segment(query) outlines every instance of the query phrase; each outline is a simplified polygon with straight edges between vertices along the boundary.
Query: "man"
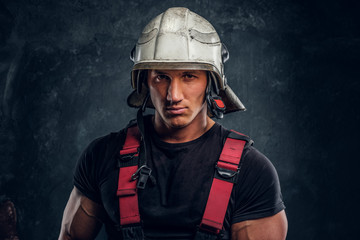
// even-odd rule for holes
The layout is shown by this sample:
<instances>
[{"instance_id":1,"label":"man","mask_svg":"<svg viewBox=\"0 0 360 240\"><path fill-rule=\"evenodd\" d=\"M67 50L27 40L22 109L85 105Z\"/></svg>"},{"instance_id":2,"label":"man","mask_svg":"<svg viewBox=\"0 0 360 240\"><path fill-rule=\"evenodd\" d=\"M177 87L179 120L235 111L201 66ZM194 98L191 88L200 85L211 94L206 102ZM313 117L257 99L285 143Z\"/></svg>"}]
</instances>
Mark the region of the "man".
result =
<instances>
[{"instance_id":1,"label":"man","mask_svg":"<svg viewBox=\"0 0 360 240\"><path fill-rule=\"evenodd\" d=\"M286 239L287 224L278 178L275 170L268 159L252 147L252 142L247 136L229 131L211 119L211 117L221 118L223 114L246 109L227 84L222 66L228 57L228 53L211 24L201 17L185 8L171 8L151 21L144 29L131 55L134 63L132 74L132 85L135 90L128 98L128 104L133 107L138 107L137 123L131 122L128 127L119 132L97 139L85 150L76 167L74 181L75 186L65 209L59 239L95 239L103 222L110 239L258 239L277 240ZM146 106L156 109L153 116L142 116Z\"/></svg>"}]
</instances>

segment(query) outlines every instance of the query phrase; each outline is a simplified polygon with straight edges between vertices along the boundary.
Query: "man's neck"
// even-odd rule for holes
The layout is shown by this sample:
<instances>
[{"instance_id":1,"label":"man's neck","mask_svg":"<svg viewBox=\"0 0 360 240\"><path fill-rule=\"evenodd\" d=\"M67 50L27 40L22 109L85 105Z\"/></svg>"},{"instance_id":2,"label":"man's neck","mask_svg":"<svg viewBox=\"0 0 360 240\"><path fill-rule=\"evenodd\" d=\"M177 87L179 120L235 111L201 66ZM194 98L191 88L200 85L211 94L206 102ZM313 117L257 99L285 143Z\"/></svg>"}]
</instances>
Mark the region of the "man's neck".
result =
<instances>
[{"instance_id":1,"label":"man's neck","mask_svg":"<svg viewBox=\"0 0 360 240\"><path fill-rule=\"evenodd\" d=\"M188 142L197 139L210 129L215 123L213 120L206 115L205 116L199 115L188 125L180 128L172 128L164 123L160 117L161 116L155 115L153 118L153 125L156 132L159 136L162 141L170 143L179 143Z\"/></svg>"}]
</instances>

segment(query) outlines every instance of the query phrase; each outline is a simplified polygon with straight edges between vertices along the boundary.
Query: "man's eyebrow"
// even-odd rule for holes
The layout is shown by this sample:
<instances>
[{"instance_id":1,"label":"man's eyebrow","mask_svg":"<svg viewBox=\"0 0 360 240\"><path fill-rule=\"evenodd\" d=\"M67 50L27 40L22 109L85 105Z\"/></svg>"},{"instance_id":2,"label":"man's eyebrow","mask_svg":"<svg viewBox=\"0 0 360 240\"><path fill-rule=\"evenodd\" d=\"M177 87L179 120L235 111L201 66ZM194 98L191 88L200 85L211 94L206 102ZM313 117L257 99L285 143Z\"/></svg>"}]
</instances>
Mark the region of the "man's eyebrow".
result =
<instances>
[{"instance_id":1,"label":"man's eyebrow","mask_svg":"<svg viewBox=\"0 0 360 240\"><path fill-rule=\"evenodd\" d=\"M198 70L186 70L188 71L184 71L183 74L198 74L201 72Z\"/></svg>"},{"instance_id":2,"label":"man's eyebrow","mask_svg":"<svg viewBox=\"0 0 360 240\"><path fill-rule=\"evenodd\" d=\"M154 70L155 74L166 74L166 72L163 72L158 70Z\"/></svg>"},{"instance_id":3,"label":"man's eyebrow","mask_svg":"<svg viewBox=\"0 0 360 240\"><path fill-rule=\"evenodd\" d=\"M184 70L184 71L180 73L182 74L199 74L200 72L200 70ZM164 72L160 70L154 70L155 74L168 74L168 72L164 71L166 72Z\"/></svg>"}]
</instances>

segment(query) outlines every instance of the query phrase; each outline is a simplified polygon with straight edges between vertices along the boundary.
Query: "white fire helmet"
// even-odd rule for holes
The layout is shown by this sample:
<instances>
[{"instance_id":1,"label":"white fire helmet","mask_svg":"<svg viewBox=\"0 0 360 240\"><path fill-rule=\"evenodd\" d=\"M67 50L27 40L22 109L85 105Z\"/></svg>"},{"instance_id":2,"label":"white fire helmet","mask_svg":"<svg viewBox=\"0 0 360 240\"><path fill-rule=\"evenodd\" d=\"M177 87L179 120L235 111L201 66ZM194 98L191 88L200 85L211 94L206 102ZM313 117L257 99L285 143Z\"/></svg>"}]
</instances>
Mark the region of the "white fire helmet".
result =
<instances>
[{"instance_id":1,"label":"white fire helmet","mask_svg":"<svg viewBox=\"0 0 360 240\"><path fill-rule=\"evenodd\" d=\"M144 28L138 41L131 53L131 58L134 63L131 75L131 83L134 90L129 96L127 101L129 106L134 107L141 107L148 95L148 89L146 85L147 71L151 69L164 70L206 70L208 73L208 85L207 98L210 116L222 117L222 113L226 113L245 110L245 107L228 85L224 72L224 63L229 59L229 54L224 44L222 44L216 31L212 25L204 18L186 8L177 7L175 8L170 8L156 17ZM146 106L153 107L150 99L146 102Z\"/></svg>"}]
</instances>

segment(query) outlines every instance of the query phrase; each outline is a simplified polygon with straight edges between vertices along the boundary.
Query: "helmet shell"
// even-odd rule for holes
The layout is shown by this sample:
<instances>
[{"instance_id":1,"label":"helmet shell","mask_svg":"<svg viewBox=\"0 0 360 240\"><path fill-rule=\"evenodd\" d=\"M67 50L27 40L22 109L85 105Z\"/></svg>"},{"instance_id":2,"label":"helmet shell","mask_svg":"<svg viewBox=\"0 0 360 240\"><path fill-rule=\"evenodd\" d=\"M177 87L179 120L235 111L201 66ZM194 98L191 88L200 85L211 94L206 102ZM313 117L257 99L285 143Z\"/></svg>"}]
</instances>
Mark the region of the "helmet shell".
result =
<instances>
[{"instance_id":1,"label":"helmet shell","mask_svg":"<svg viewBox=\"0 0 360 240\"><path fill-rule=\"evenodd\" d=\"M204 18L186 8L176 7L167 10L150 21L143 30L131 55L134 64L131 75L131 82L132 86L135 91L129 96L128 101L129 106L134 107L140 107L147 94L147 88L144 83L145 77L141 70L157 69L196 70L205 70L211 72L210 77L217 90L218 95L223 98L226 108L225 113L240 110L245 110L244 106L233 92L227 85L224 73L224 47L214 27ZM229 53L225 50L226 58ZM150 101L147 106L152 106Z\"/></svg>"}]
</instances>

